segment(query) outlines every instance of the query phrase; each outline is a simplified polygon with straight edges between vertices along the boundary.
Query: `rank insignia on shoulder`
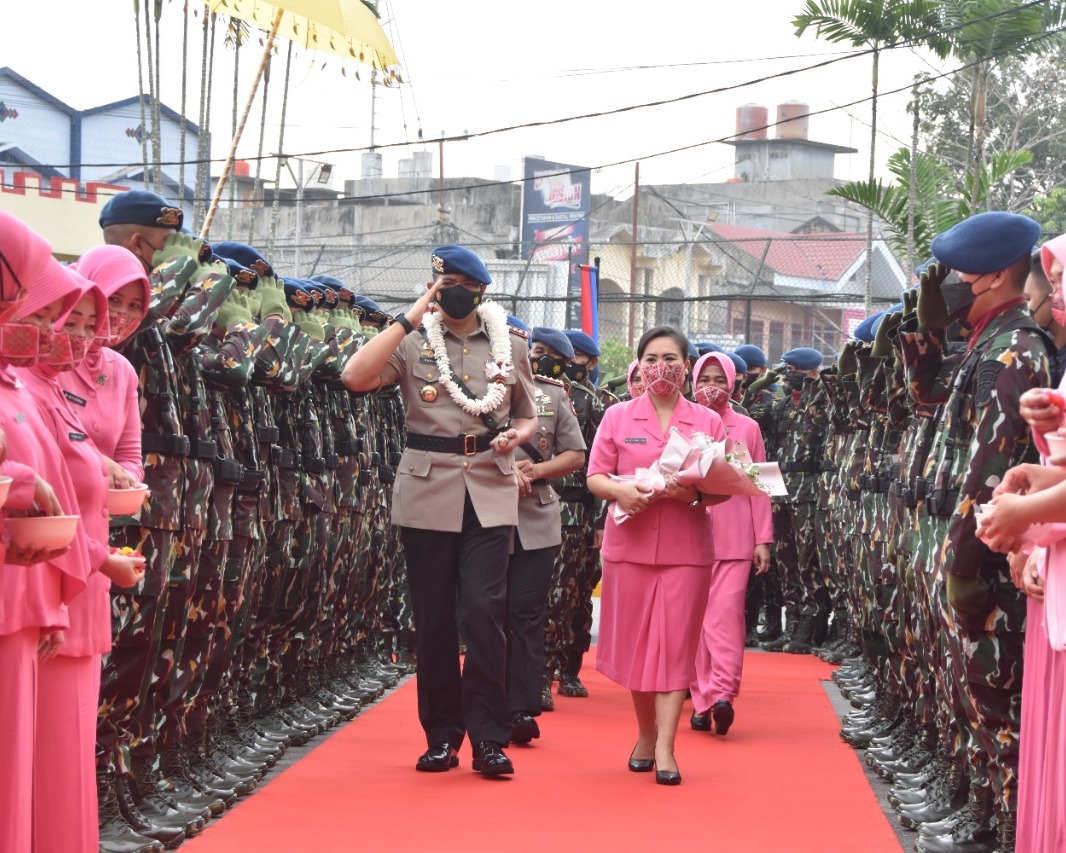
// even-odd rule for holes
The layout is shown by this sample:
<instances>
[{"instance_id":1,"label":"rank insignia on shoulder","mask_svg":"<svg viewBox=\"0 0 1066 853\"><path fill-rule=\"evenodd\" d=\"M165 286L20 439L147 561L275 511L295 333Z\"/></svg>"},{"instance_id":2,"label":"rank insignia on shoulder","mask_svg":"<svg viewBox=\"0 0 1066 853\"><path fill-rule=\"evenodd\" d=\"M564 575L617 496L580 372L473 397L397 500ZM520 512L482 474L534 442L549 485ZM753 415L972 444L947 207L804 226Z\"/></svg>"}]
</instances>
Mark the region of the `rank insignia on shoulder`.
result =
<instances>
[{"instance_id":1,"label":"rank insignia on shoulder","mask_svg":"<svg viewBox=\"0 0 1066 853\"><path fill-rule=\"evenodd\" d=\"M509 325L508 328L511 334L521 338L528 341L529 336L528 332L517 327Z\"/></svg>"},{"instance_id":2,"label":"rank insignia on shoulder","mask_svg":"<svg viewBox=\"0 0 1066 853\"><path fill-rule=\"evenodd\" d=\"M540 374L535 374L534 378L539 381L556 386L566 388L566 384L562 381L558 379L544 376Z\"/></svg>"}]
</instances>

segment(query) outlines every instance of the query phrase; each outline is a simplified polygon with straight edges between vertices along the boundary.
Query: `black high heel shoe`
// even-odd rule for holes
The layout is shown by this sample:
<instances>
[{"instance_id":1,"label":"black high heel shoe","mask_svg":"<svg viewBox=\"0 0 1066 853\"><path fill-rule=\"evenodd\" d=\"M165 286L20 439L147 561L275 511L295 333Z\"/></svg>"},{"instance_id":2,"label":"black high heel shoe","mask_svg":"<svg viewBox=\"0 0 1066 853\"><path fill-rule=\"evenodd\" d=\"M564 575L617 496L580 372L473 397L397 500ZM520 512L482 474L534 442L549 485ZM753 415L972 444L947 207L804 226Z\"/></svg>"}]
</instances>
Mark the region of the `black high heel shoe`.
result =
<instances>
[{"instance_id":1,"label":"black high heel shoe","mask_svg":"<svg viewBox=\"0 0 1066 853\"><path fill-rule=\"evenodd\" d=\"M632 751L628 763L628 769L632 772L651 772L654 768L654 759L637 759L632 757Z\"/></svg>"},{"instance_id":2,"label":"black high heel shoe","mask_svg":"<svg viewBox=\"0 0 1066 853\"><path fill-rule=\"evenodd\" d=\"M676 786L681 784L682 778L679 771L663 771L655 767L655 779L656 783L661 785Z\"/></svg>"}]
</instances>

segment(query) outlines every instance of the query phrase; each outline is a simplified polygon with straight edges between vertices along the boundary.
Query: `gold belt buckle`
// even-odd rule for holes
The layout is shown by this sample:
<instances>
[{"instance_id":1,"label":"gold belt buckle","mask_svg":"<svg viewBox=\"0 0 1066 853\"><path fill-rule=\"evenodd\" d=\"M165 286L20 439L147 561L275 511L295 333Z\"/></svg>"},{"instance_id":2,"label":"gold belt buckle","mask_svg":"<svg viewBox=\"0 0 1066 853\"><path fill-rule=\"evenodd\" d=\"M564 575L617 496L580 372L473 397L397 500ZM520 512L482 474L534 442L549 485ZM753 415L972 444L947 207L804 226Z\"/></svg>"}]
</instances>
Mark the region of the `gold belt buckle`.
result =
<instances>
[{"instance_id":1,"label":"gold belt buckle","mask_svg":"<svg viewBox=\"0 0 1066 853\"><path fill-rule=\"evenodd\" d=\"M463 456L472 456L477 454L477 435L473 434L463 434Z\"/></svg>"}]
</instances>

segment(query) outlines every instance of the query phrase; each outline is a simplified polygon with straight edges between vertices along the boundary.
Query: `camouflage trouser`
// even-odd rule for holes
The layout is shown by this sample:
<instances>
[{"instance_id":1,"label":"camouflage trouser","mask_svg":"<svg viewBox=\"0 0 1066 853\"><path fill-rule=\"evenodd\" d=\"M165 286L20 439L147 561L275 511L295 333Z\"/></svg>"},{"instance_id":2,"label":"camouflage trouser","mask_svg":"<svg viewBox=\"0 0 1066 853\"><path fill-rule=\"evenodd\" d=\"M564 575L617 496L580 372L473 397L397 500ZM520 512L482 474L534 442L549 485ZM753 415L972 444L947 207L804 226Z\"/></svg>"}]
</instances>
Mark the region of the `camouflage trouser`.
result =
<instances>
[{"instance_id":1,"label":"camouflage trouser","mask_svg":"<svg viewBox=\"0 0 1066 853\"><path fill-rule=\"evenodd\" d=\"M253 667L251 676L256 692L256 704L262 711L279 690L281 681L280 664L280 649L287 641L287 636L290 626L286 618L287 610L283 605L288 601L289 589L295 582L296 578L291 556L291 546L294 523L285 519L274 522L266 541L263 571L264 582L255 630L262 632L263 638L259 645L259 656Z\"/></svg>"},{"instance_id":2,"label":"camouflage trouser","mask_svg":"<svg viewBox=\"0 0 1066 853\"><path fill-rule=\"evenodd\" d=\"M314 627L317 637L321 665L325 666L333 660L337 654L339 639L346 626L348 615L345 611L344 594L349 584L349 575L354 569L351 537L353 512L346 507L329 515L328 545L322 602L319 611L319 617Z\"/></svg>"},{"instance_id":3,"label":"camouflage trouser","mask_svg":"<svg viewBox=\"0 0 1066 853\"><path fill-rule=\"evenodd\" d=\"M567 650L573 646L576 640L573 621L574 605L579 595L580 580L579 576L588 559L589 552L595 553L595 532L591 525L593 520L584 503L572 502L568 505L579 524L565 525L561 528L562 540L560 549L554 561L551 579L549 584L545 628L545 668L548 676L553 677L561 670Z\"/></svg>"},{"instance_id":4,"label":"camouflage trouser","mask_svg":"<svg viewBox=\"0 0 1066 853\"><path fill-rule=\"evenodd\" d=\"M827 587L826 578L819 561L817 542L826 521L819 515L817 504L814 500L793 504L793 537L796 544L796 570L795 589L798 594L802 615L814 615L827 605Z\"/></svg>"},{"instance_id":5,"label":"camouflage trouser","mask_svg":"<svg viewBox=\"0 0 1066 853\"><path fill-rule=\"evenodd\" d=\"M210 659L204 687L206 691L214 691L214 708L226 708L234 705L243 656L243 646L249 622L249 610L255 600L255 590L258 585L256 571L257 539L236 534L228 552L223 580L223 605L220 624L216 632L215 648ZM218 672L217 682L212 678Z\"/></svg>"},{"instance_id":6,"label":"camouflage trouser","mask_svg":"<svg viewBox=\"0 0 1066 853\"><path fill-rule=\"evenodd\" d=\"M584 655L591 646L593 622L594 618L593 593L602 576L602 566L600 560L600 553L595 547L595 530L590 527L587 533L590 545L581 564L577 580L577 592L574 598L570 618L570 642L563 651L560 662L560 672L577 677L580 671Z\"/></svg>"},{"instance_id":7,"label":"camouflage trouser","mask_svg":"<svg viewBox=\"0 0 1066 853\"><path fill-rule=\"evenodd\" d=\"M294 608L297 612L292 615L292 630L289 634L287 643L281 654L282 684L294 688L313 668L317 659L317 640L314 630L323 598L328 555L330 514L306 507L304 513L294 532L292 553L296 570L302 576L301 597Z\"/></svg>"},{"instance_id":8,"label":"camouflage trouser","mask_svg":"<svg viewBox=\"0 0 1066 853\"><path fill-rule=\"evenodd\" d=\"M208 718L208 704L214 693L207 685L208 676L216 677L210 671L212 661L217 662L216 642L219 636L219 627L224 617L223 577L231 542L227 540L207 540L203 544L190 606L183 657L183 667L191 671L185 702L185 712L181 735L206 733Z\"/></svg>"},{"instance_id":9,"label":"camouflage trouser","mask_svg":"<svg viewBox=\"0 0 1066 853\"><path fill-rule=\"evenodd\" d=\"M262 608L262 599L264 584L263 571L265 563L266 542L265 535L261 535L256 539L250 540L248 561L249 565L249 577L243 610L239 618L240 653L234 657L234 668L231 672L231 690L250 696L253 687L252 671L254 663L260 657L263 635L258 629L259 612Z\"/></svg>"},{"instance_id":10,"label":"camouflage trouser","mask_svg":"<svg viewBox=\"0 0 1066 853\"><path fill-rule=\"evenodd\" d=\"M775 501L772 508L772 521L775 545L774 561L784 605L789 613L798 613L802 600L802 593L799 578L798 556L793 521L794 505L783 501Z\"/></svg>"},{"instance_id":11,"label":"camouflage trouser","mask_svg":"<svg viewBox=\"0 0 1066 853\"><path fill-rule=\"evenodd\" d=\"M151 736L155 717L150 691L152 670L159 653L163 620L160 616L166 606L167 580L174 561L176 535L171 531L131 526L114 528L111 543L117 547L134 547L146 558L144 592L111 594L113 648L103 657L100 700L97 729L97 763L116 766L121 772L129 771L131 750Z\"/></svg>"},{"instance_id":12,"label":"camouflage trouser","mask_svg":"<svg viewBox=\"0 0 1066 853\"><path fill-rule=\"evenodd\" d=\"M174 577L185 574L193 583L168 583L166 608L163 612L160 651L155 663L153 691L156 711L156 747L180 740L183 730L185 699L194 668L199 664L186 658L184 650L190 614L190 607L203 539L204 531L186 527L178 543ZM145 760L150 760L151 755L141 755ZM178 570L184 566L186 571Z\"/></svg>"}]
</instances>

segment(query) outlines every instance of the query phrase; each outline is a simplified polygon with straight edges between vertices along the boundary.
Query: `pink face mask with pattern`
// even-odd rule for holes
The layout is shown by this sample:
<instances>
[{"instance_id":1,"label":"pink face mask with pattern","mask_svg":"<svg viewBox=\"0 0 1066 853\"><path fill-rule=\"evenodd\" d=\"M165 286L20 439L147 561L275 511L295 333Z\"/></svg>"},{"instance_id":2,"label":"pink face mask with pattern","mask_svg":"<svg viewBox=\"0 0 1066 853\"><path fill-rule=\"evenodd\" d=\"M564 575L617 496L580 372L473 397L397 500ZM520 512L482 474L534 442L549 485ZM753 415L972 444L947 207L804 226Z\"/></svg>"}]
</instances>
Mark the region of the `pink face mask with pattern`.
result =
<instances>
[{"instance_id":1,"label":"pink face mask with pattern","mask_svg":"<svg viewBox=\"0 0 1066 853\"><path fill-rule=\"evenodd\" d=\"M1050 307L1052 318L1059 326L1066 327L1066 298L1064 298L1064 292L1061 286L1057 287L1053 287L1050 297Z\"/></svg>"},{"instance_id":2,"label":"pink face mask with pattern","mask_svg":"<svg viewBox=\"0 0 1066 853\"><path fill-rule=\"evenodd\" d=\"M121 313L114 311L109 311L109 341L116 344L123 342L141 322L141 318L133 314Z\"/></svg>"},{"instance_id":3,"label":"pink face mask with pattern","mask_svg":"<svg viewBox=\"0 0 1066 853\"><path fill-rule=\"evenodd\" d=\"M720 414L724 412L728 406L730 397L729 393L724 389L716 385L709 384L696 389L694 393L695 401L699 404L709 408Z\"/></svg>"},{"instance_id":4,"label":"pink face mask with pattern","mask_svg":"<svg viewBox=\"0 0 1066 853\"><path fill-rule=\"evenodd\" d=\"M11 322L0 325L0 359L15 367L29 367L37 364L51 353L55 334L51 326L41 327L33 323L21 322Z\"/></svg>"},{"instance_id":5,"label":"pink face mask with pattern","mask_svg":"<svg viewBox=\"0 0 1066 853\"><path fill-rule=\"evenodd\" d=\"M75 369L85 358L94 339L90 336L72 335L64 331L55 332L54 344L50 352L42 361L60 373Z\"/></svg>"},{"instance_id":6,"label":"pink face mask with pattern","mask_svg":"<svg viewBox=\"0 0 1066 853\"><path fill-rule=\"evenodd\" d=\"M686 372L686 365L681 362L669 362L662 361L641 365L645 389L652 394L665 397L679 391L684 383Z\"/></svg>"}]
</instances>

